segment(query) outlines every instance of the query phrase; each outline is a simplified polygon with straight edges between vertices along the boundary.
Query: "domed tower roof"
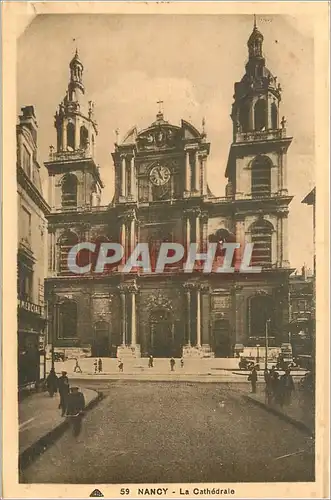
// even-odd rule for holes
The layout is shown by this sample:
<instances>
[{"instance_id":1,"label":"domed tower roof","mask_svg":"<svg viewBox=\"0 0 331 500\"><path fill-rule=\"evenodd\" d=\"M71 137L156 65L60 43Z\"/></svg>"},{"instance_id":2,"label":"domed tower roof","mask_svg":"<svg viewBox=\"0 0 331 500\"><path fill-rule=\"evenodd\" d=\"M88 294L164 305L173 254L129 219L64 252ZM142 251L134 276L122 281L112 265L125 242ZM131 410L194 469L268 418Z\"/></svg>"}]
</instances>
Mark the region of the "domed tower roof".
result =
<instances>
[{"instance_id":1,"label":"domed tower roof","mask_svg":"<svg viewBox=\"0 0 331 500\"><path fill-rule=\"evenodd\" d=\"M76 49L75 54L70 63L70 68L72 68L76 65L80 65L83 69L83 65L80 59L79 60L78 49Z\"/></svg>"}]
</instances>

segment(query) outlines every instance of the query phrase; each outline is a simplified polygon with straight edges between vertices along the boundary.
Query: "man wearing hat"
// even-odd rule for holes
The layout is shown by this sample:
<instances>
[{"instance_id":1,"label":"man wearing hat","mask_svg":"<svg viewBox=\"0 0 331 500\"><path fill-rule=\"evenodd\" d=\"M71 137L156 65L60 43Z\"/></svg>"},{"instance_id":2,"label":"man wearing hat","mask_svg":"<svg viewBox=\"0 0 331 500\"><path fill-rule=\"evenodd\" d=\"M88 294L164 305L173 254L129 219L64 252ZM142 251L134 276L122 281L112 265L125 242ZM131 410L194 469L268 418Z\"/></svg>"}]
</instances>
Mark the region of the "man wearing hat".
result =
<instances>
[{"instance_id":1,"label":"man wearing hat","mask_svg":"<svg viewBox=\"0 0 331 500\"><path fill-rule=\"evenodd\" d=\"M75 386L71 387L67 402L67 413L66 411L67 416L72 417L72 422L74 435L76 436L80 433L81 427L82 413L85 407L85 401L83 393L79 391L79 388Z\"/></svg>"},{"instance_id":2,"label":"man wearing hat","mask_svg":"<svg viewBox=\"0 0 331 500\"><path fill-rule=\"evenodd\" d=\"M69 393L69 380L67 376L67 372L66 371L62 371L62 373L61 377L59 377L58 381L58 385L60 397L60 402L59 406L62 410L62 416L64 416L66 412L67 404Z\"/></svg>"}]
</instances>

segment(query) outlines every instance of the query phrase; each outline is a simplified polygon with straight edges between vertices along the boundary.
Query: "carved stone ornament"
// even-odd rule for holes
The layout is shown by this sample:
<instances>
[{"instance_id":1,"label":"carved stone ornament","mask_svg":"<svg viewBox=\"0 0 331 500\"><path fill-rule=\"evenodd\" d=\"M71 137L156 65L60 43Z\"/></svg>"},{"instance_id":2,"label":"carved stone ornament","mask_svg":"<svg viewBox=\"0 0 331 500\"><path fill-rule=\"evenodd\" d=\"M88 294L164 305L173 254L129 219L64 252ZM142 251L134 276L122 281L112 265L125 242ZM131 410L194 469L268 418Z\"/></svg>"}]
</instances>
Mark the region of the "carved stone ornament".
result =
<instances>
[{"instance_id":1,"label":"carved stone ornament","mask_svg":"<svg viewBox=\"0 0 331 500\"><path fill-rule=\"evenodd\" d=\"M172 311L173 310L172 303L169 299L163 296L159 290L156 295L152 295L150 296L147 301L147 305L148 309L160 308L164 308Z\"/></svg>"},{"instance_id":2,"label":"carved stone ornament","mask_svg":"<svg viewBox=\"0 0 331 500\"><path fill-rule=\"evenodd\" d=\"M268 292L267 291L263 289L260 289L256 291L255 294L256 295L260 295L258 296L264 295L262 296L268 295Z\"/></svg>"}]
</instances>

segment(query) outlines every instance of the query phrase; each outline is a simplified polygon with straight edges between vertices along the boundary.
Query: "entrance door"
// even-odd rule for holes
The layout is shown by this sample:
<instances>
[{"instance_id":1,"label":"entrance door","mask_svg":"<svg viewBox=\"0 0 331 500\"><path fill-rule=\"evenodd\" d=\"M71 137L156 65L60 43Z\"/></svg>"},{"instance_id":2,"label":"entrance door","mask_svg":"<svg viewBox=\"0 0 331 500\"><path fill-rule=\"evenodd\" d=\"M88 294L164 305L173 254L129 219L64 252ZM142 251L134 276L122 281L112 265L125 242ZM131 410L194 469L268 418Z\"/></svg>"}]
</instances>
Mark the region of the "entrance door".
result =
<instances>
[{"instance_id":1,"label":"entrance door","mask_svg":"<svg viewBox=\"0 0 331 500\"><path fill-rule=\"evenodd\" d=\"M159 358L166 357L170 357L174 355L174 328L170 312L163 309L154 311L151 315L150 320L150 350L152 355Z\"/></svg>"},{"instance_id":2,"label":"entrance door","mask_svg":"<svg viewBox=\"0 0 331 500\"><path fill-rule=\"evenodd\" d=\"M214 347L215 357L230 357L232 353L231 352L230 326L228 320L219 319L214 321L213 329Z\"/></svg>"},{"instance_id":3,"label":"entrance door","mask_svg":"<svg viewBox=\"0 0 331 500\"><path fill-rule=\"evenodd\" d=\"M100 321L95 324L95 335L93 344L92 349L92 356L99 357L106 357L110 356L110 346L109 323L105 321Z\"/></svg>"}]
</instances>

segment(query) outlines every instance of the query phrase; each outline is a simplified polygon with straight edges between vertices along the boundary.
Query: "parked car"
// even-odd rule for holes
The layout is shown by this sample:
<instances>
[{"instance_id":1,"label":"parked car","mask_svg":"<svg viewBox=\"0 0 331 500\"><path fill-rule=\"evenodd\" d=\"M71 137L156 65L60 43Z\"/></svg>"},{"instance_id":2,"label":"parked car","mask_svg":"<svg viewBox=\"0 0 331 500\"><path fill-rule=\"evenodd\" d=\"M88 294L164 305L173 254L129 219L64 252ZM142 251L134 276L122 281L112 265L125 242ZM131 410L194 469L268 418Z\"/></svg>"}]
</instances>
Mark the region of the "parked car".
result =
<instances>
[{"instance_id":1,"label":"parked car","mask_svg":"<svg viewBox=\"0 0 331 500\"><path fill-rule=\"evenodd\" d=\"M255 362L246 358L242 357L241 358L239 362L239 369L242 370L250 370L255 366L256 366Z\"/></svg>"}]
</instances>

